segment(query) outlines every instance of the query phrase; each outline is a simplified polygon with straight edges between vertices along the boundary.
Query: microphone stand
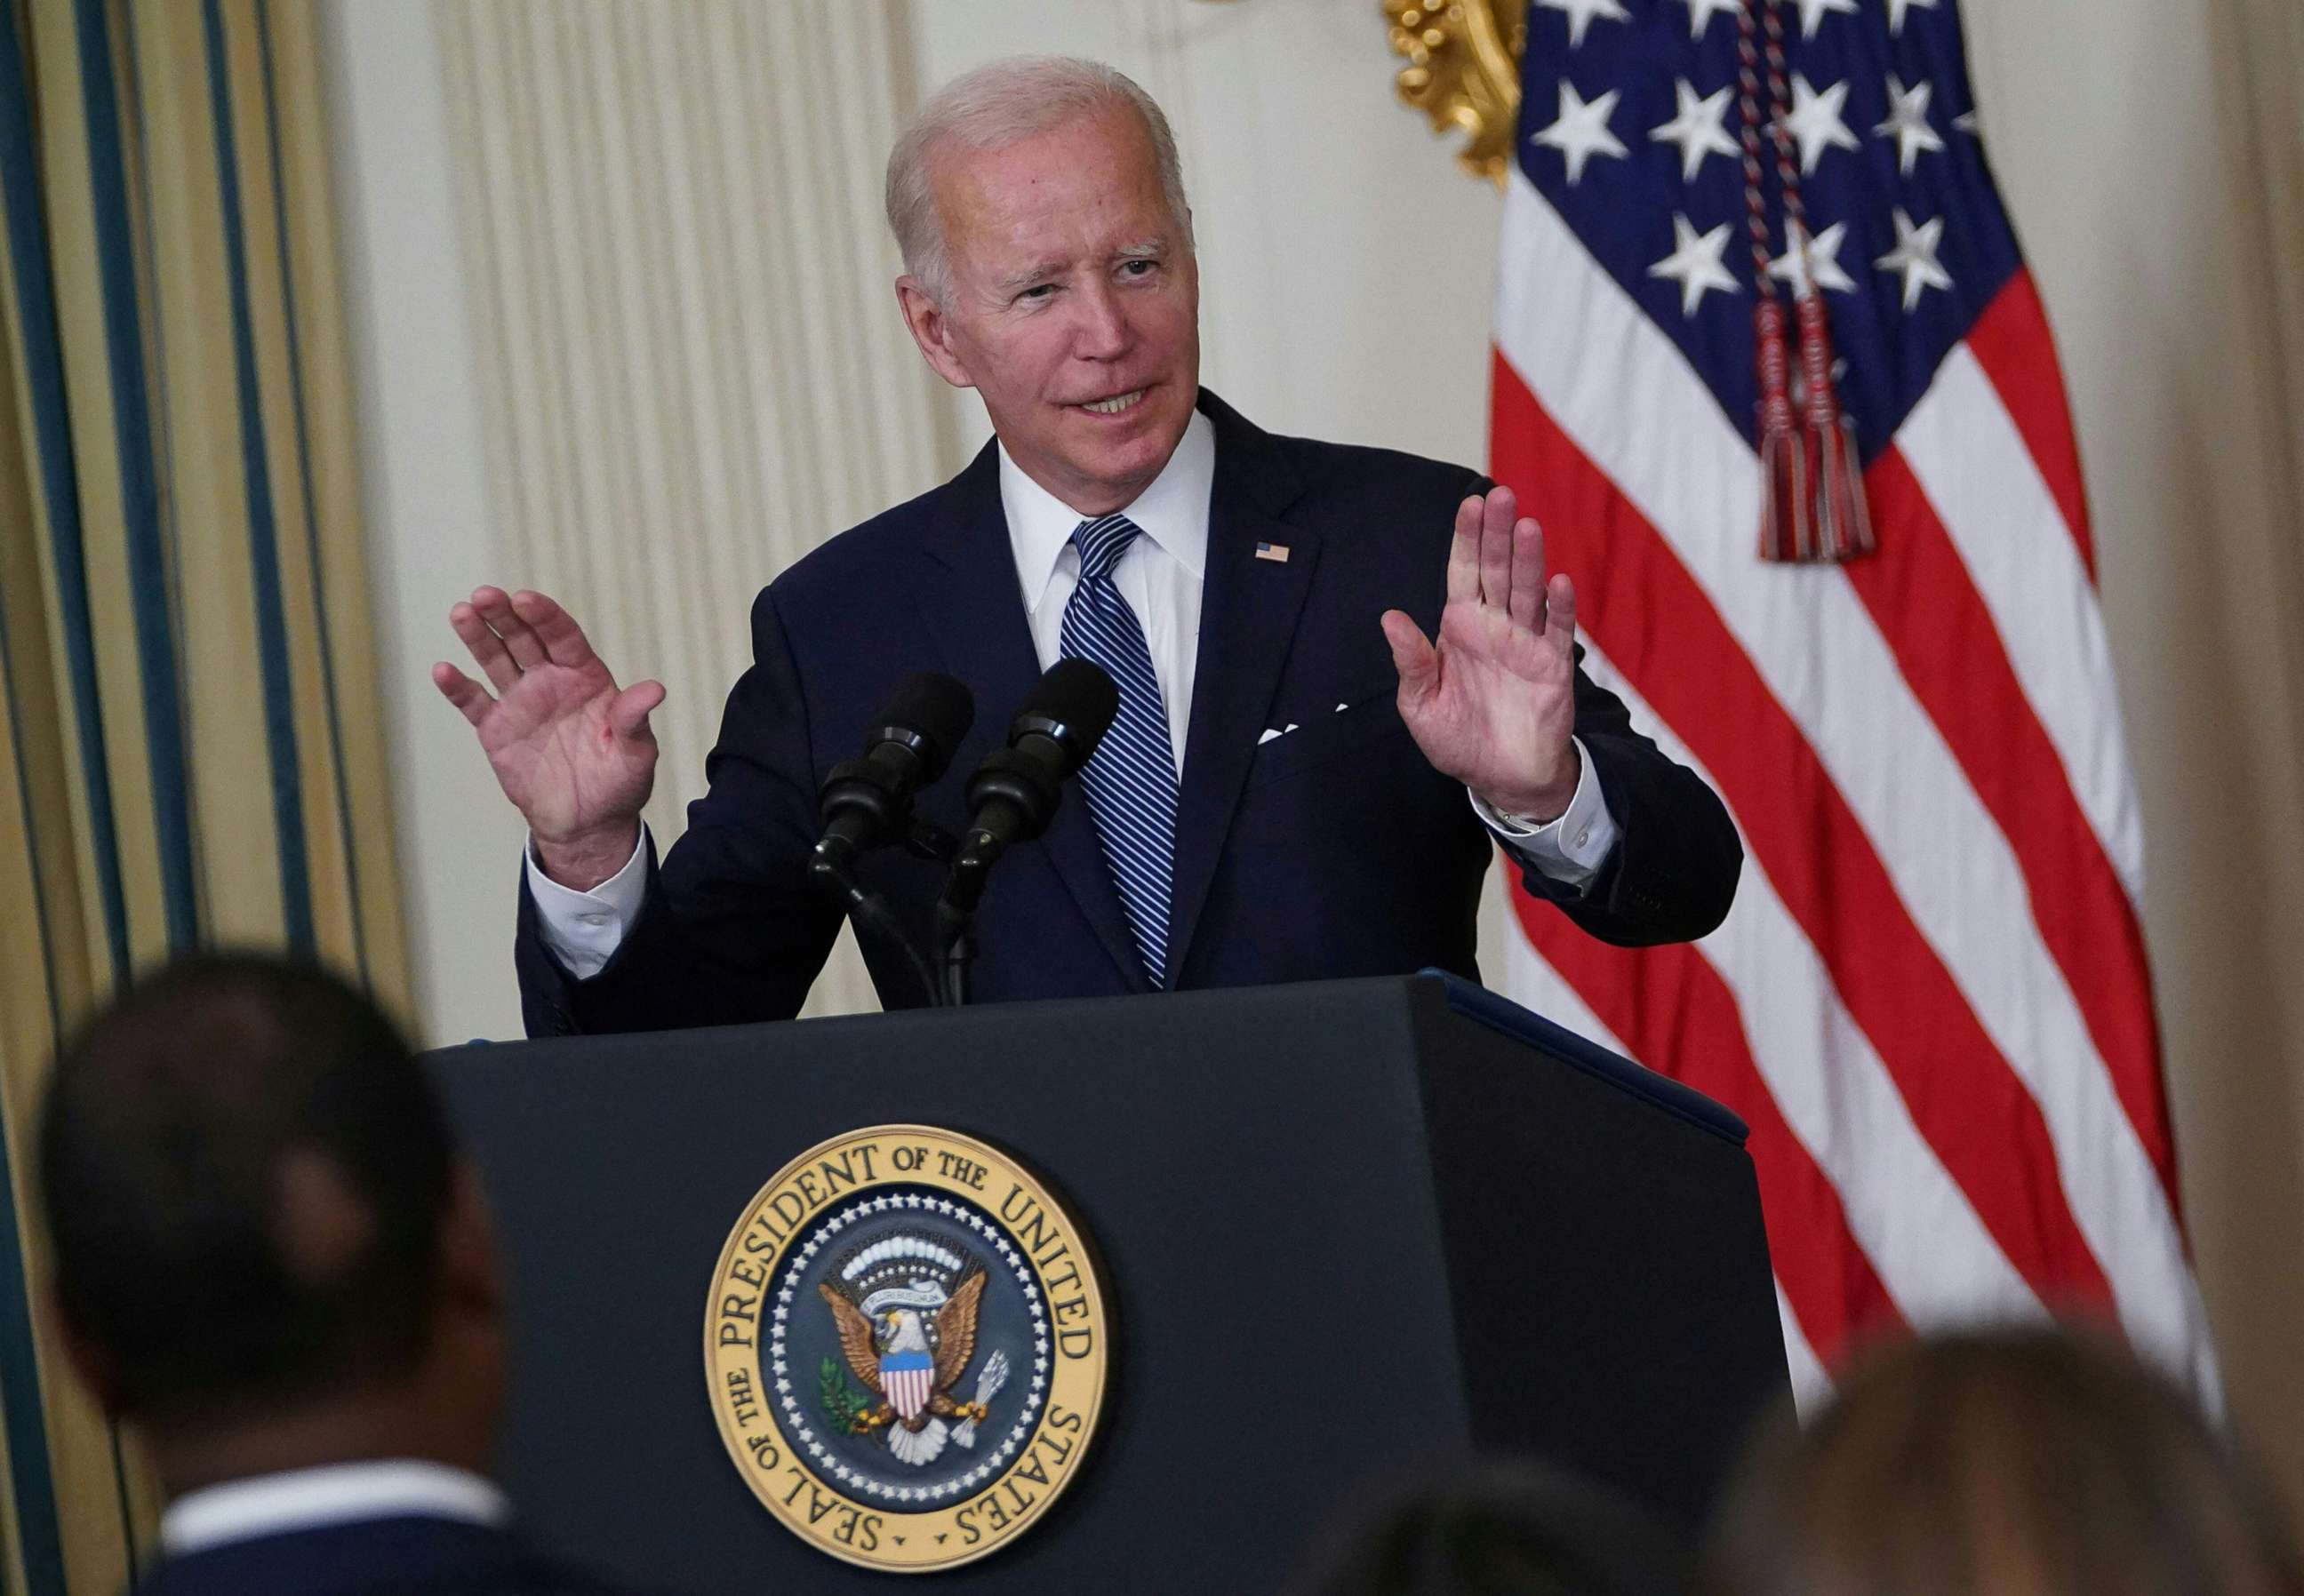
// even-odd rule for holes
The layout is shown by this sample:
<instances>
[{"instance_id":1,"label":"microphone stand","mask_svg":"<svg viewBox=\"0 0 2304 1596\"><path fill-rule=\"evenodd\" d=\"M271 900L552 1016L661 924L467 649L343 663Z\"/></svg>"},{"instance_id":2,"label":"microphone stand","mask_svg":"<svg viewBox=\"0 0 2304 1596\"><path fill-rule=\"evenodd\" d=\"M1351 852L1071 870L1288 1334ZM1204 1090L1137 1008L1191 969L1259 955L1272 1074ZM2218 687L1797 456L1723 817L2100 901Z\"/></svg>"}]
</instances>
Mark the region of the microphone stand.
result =
<instances>
[{"instance_id":1,"label":"microphone stand","mask_svg":"<svg viewBox=\"0 0 2304 1596\"><path fill-rule=\"evenodd\" d=\"M970 1001L970 970L978 950L973 930L974 915L985 887L989 864L970 852L953 861L944 892L940 897L936 909L936 959L943 977L942 998L945 1006L966 1006Z\"/></svg>"},{"instance_id":2,"label":"microphone stand","mask_svg":"<svg viewBox=\"0 0 2304 1596\"><path fill-rule=\"evenodd\" d=\"M1053 668L1035 698L1045 699L1052 681L1058 690L1053 702L1029 703L1012 728L1010 746L987 755L969 781L967 791L971 817L967 833L944 856L949 872L936 909L936 958L943 976L943 999L947 1006L965 1006L970 1000L970 972L978 950L972 925L991 870L1013 843L1042 835L1062 800L1063 781L1092 754L1117 705L1117 691L1100 667L1070 659Z\"/></svg>"},{"instance_id":3,"label":"microphone stand","mask_svg":"<svg viewBox=\"0 0 2304 1596\"><path fill-rule=\"evenodd\" d=\"M819 887L828 891L862 930L868 928L901 952L911 966L931 1007L966 1001L964 976L958 999L953 997L880 893L866 890L856 879L842 852L819 847L811 857L809 874ZM949 865L958 846L951 834L931 822L914 819L903 839L908 850L919 857Z\"/></svg>"},{"instance_id":4,"label":"microphone stand","mask_svg":"<svg viewBox=\"0 0 2304 1596\"><path fill-rule=\"evenodd\" d=\"M1008 745L987 755L967 784L968 829L961 838L911 815L908 788L900 795L869 768L870 758L834 768L824 790L824 807L861 812L868 824L834 820L811 864L811 874L835 891L860 925L868 925L904 950L932 1006L965 1006L970 1000L971 969L978 950L973 923L991 868L1013 843L1041 835L1061 799L1063 781L1088 760L1118 709L1118 689L1105 671L1090 662L1068 658L1049 668L1010 729ZM933 960L921 957L885 903L860 888L847 866L859 846L878 846L900 830L914 855L946 866L945 886L935 907ZM875 734L884 741L904 730L899 724Z\"/></svg>"}]
</instances>

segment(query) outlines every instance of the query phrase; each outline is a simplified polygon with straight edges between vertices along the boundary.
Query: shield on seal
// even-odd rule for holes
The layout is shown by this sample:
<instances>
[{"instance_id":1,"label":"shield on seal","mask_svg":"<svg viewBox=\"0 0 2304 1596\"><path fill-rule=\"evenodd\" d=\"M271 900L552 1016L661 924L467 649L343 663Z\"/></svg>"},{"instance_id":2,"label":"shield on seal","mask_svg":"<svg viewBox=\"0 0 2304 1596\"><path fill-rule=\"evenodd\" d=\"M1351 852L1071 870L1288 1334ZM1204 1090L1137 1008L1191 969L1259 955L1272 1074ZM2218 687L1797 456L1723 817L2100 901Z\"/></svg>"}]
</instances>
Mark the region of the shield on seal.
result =
<instances>
[{"instance_id":1,"label":"shield on seal","mask_svg":"<svg viewBox=\"0 0 2304 1596\"><path fill-rule=\"evenodd\" d=\"M927 1406L933 1389L934 1364L929 1353L920 1350L904 1350L883 1355L878 1366L884 1391L900 1416L909 1423Z\"/></svg>"}]
</instances>

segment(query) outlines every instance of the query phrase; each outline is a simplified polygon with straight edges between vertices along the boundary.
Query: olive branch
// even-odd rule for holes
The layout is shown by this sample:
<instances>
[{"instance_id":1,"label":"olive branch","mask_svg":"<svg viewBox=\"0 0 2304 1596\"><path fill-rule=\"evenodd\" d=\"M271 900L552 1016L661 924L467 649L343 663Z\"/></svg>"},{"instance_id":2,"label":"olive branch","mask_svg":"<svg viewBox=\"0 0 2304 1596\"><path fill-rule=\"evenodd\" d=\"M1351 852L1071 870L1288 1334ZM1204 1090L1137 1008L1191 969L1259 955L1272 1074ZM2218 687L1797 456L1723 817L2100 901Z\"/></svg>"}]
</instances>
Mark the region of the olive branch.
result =
<instances>
[{"instance_id":1,"label":"olive branch","mask_svg":"<svg viewBox=\"0 0 2304 1596\"><path fill-rule=\"evenodd\" d=\"M850 1382L838 1362L828 1355L821 1360L819 1370L819 1399L823 1413L838 1431L851 1434L864 1433L867 1428L860 1421L871 1405L864 1394Z\"/></svg>"}]
</instances>

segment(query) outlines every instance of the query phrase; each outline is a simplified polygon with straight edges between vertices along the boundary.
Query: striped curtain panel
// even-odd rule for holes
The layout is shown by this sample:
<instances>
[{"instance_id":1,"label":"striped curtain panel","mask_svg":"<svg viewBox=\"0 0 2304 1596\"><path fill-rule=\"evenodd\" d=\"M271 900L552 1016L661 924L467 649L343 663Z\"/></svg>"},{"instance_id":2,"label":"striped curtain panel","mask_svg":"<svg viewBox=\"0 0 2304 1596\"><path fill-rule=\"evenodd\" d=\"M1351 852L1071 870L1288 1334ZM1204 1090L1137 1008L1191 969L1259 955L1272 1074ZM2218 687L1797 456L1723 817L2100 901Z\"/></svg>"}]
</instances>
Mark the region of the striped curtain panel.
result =
<instances>
[{"instance_id":1,"label":"striped curtain panel","mask_svg":"<svg viewBox=\"0 0 2304 1596\"><path fill-rule=\"evenodd\" d=\"M131 1574L153 1504L135 1461L76 1390L35 1313L43 1242L30 1161L41 1078L61 1034L130 970L195 945L268 945L326 958L405 1014L407 991L328 200L315 13L299 0L0 0L0 1425L4 1425L4 1589L40 1596L115 1592Z\"/></svg>"}]
</instances>

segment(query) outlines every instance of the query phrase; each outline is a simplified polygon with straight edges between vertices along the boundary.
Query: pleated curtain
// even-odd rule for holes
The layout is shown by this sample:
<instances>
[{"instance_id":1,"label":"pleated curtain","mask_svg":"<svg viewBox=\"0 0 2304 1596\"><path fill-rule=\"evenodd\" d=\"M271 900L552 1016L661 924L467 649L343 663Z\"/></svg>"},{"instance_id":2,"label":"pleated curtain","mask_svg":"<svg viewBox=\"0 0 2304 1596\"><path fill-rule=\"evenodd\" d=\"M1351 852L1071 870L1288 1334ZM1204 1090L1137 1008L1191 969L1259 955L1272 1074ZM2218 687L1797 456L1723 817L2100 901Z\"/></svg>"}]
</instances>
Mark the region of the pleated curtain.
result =
<instances>
[{"instance_id":1,"label":"pleated curtain","mask_svg":"<svg viewBox=\"0 0 2304 1596\"><path fill-rule=\"evenodd\" d=\"M76 1390L35 1310L43 1244L30 1160L42 1078L61 1036L128 973L199 945L269 947L326 959L405 1014L407 987L328 201L314 11L299 0L13 0L0 11L0 180L6 225L0 275L0 1422L5 1422L5 1589L39 1596L119 1591L154 1506L135 1461Z\"/></svg>"},{"instance_id":2,"label":"pleated curtain","mask_svg":"<svg viewBox=\"0 0 2304 1596\"><path fill-rule=\"evenodd\" d=\"M879 208L883 165L914 97L908 13L890 0L795 9L772 0L566 5L549 0L436 0L431 9L443 67L491 517L504 560L497 581L546 590L568 606L622 680L661 679L669 696L651 721L662 751L648 821L661 848L680 836L731 686L750 660L749 604L758 589L829 536L931 487L963 465L944 391L913 349L890 286L902 267ZM805 1011L837 1014L877 1007L868 976L845 932Z\"/></svg>"}]
</instances>

